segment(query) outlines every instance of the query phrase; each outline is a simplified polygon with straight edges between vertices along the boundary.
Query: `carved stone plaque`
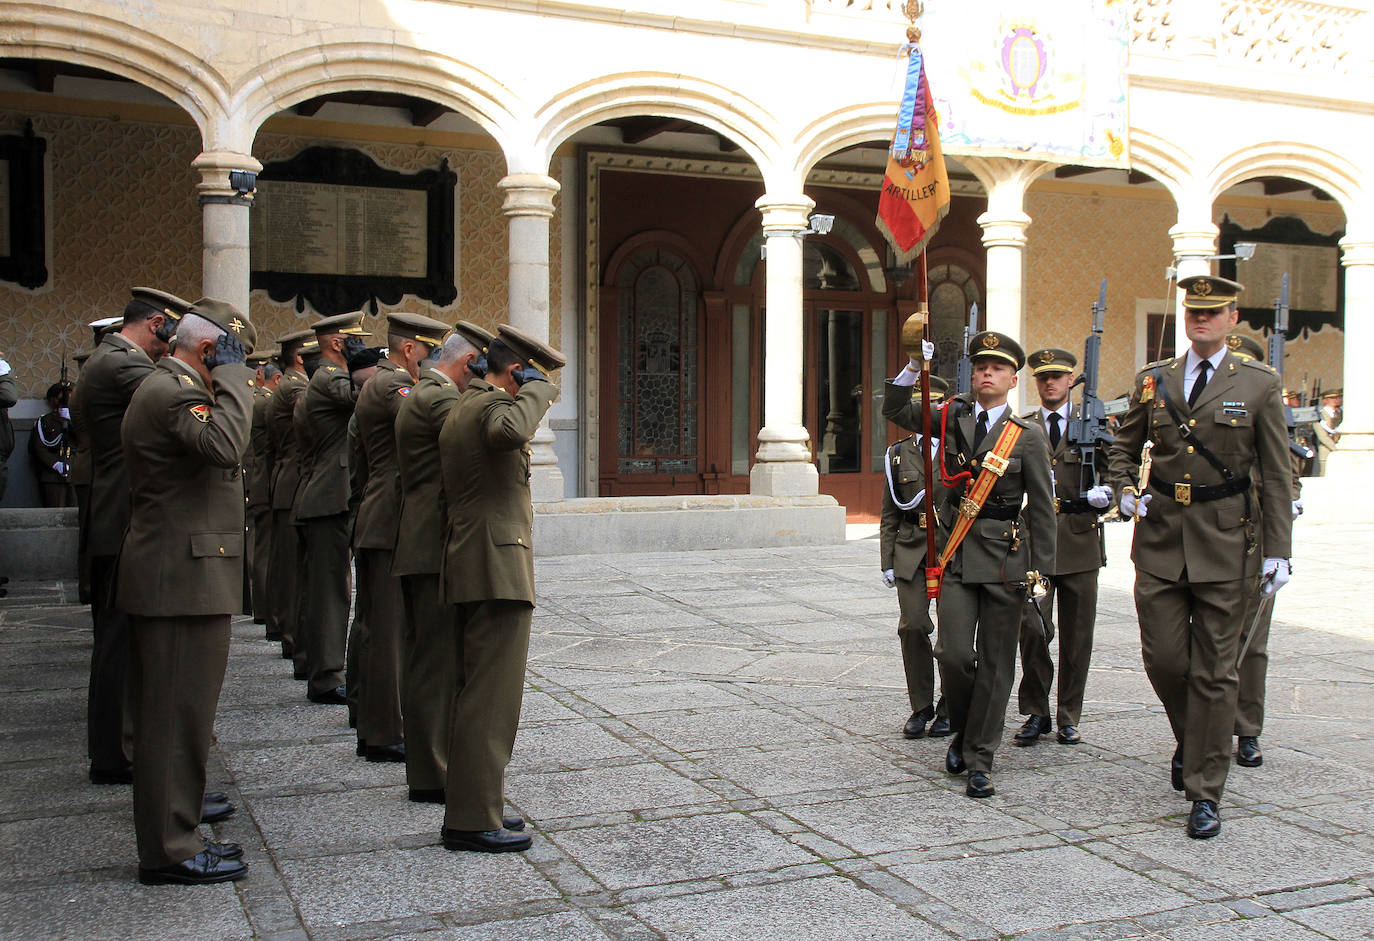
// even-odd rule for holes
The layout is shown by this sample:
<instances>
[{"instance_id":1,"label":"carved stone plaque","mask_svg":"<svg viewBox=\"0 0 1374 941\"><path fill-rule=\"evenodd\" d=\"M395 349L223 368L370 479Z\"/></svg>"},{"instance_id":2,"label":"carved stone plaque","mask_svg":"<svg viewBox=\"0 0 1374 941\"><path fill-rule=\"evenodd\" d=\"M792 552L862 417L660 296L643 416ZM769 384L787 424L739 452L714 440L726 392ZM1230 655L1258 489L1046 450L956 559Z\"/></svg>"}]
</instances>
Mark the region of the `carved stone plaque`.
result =
<instances>
[{"instance_id":1,"label":"carved stone plaque","mask_svg":"<svg viewBox=\"0 0 1374 941\"><path fill-rule=\"evenodd\" d=\"M1329 325L1344 329L1344 285L1340 273L1339 241L1344 232L1325 235L1312 231L1300 217L1279 216L1269 219L1263 227L1247 230L1225 217L1220 225L1220 254L1234 254L1236 242L1255 242L1257 249L1249 261L1223 260L1220 265L1220 275L1238 281L1246 287L1238 302L1241 319L1254 329L1272 333L1275 301L1280 297L1282 277L1286 272L1290 277L1290 317L1287 338L1291 340Z\"/></svg>"}]
</instances>

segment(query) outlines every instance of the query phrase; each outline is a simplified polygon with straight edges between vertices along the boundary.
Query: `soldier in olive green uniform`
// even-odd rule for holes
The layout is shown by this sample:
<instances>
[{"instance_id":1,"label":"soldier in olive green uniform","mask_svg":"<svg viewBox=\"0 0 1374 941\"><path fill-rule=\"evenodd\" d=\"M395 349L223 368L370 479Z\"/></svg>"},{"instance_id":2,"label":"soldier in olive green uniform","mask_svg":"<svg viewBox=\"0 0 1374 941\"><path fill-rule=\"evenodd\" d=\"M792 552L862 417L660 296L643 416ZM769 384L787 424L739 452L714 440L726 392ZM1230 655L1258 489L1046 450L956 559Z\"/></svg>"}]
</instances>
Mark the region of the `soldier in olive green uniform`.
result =
<instances>
[{"instance_id":1,"label":"soldier in olive green uniform","mask_svg":"<svg viewBox=\"0 0 1374 941\"><path fill-rule=\"evenodd\" d=\"M1187 825L1188 835L1202 839L1220 833L1219 802L1229 768L1237 689L1237 655L1249 595L1259 590L1275 591L1288 581L1291 527L1288 440L1279 377L1269 366L1233 355L1223 341L1238 319L1236 301L1241 285L1217 277L1182 278L1178 286L1186 292L1183 317L1191 348L1176 359L1147 365L1136 377L1129 405L1110 453L1110 475L1123 517L1137 516L1131 554L1137 570L1135 592L1145 669L1167 712L1178 745L1171 767L1172 784L1193 802ZM1147 492L1136 494L1136 479L1145 440L1153 441ZM1259 499L1252 491L1251 473L1262 471L1267 485ZM1262 503L1263 536L1256 531L1256 503Z\"/></svg>"},{"instance_id":2,"label":"soldier in olive green uniform","mask_svg":"<svg viewBox=\"0 0 1374 941\"><path fill-rule=\"evenodd\" d=\"M88 731L91 782L99 784L127 783L132 779L126 738L125 687L129 655L128 621L124 612L111 603L116 558L129 520L130 492L119 428L134 392L154 370L154 361L165 354L178 321L190 305L185 300L147 288L134 288L119 330L104 336L83 370L73 394L72 409L89 438L92 461L91 508L85 548L90 561L94 641L88 697Z\"/></svg>"},{"instance_id":3,"label":"soldier in olive green uniform","mask_svg":"<svg viewBox=\"0 0 1374 941\"><path fill-rule=\"evenodd\" d=\"M897 589L900 613L898 632L911 712L902 729L906 738L922 738L928 733L934 737L949 733L948 708L943 696L935 703L935 664L931 636L935 632L925 585L927 542L927 523L923 500L925 493L924 461L919 433L889 446L886 455L886 480L880 520L880 567L885 585ZM938 377L931 377L931 402L942 401L948 389L948 382Z\"/></svg>"},{"instance_id":4,"label":"soldier in olive green uniform","mask_svg":"<svg viewBox=\"0 0 1374 941\"><path fill-rule=\"evenodd\" d=\"M281 636L273 621L268 600L267 582L271 548L271 483L273 455L267 421L274 390L280 381L281 371L272 361L277 350L266 349L252 353L248 363L256 368L250 446L245 455L245 469L249 540L247 544L251 587L250 595L254 622L266 625L266 635L269 640L280 640Z\"/></svg>"},{"instance_id":5,"label":"soldier in olive green uniform","mask_svg":"<svg viewBox=\"0 0 1374 941\"><path fill-rule=\"evenodd\" d=\"M73 444L73 456L70 477L76 496L78 511L78 595L82 604L91 604L90 573L90 561L88 547L91 507L90 501L93 471L89 429L85 425L83 413L76 407L76 389L74 388L69 404L71 419L69 430ZM89 323L93 333L93 349L76 354L73 358L78 364L78 382L87 362L106 334L117 331L122 324L122 317L108 317Z\"/></svg>"},{"instance_id":6,"label":"soldier in olive green uniform","mask_svg":"<svg viewBox=\"0 0 1374 941\"><path fill-rule=\"evenodd\" d=\"M419 380L401 405L394 424L400 484L400 505L392 572L401 578L405 613L405 630L402 705L406 728L406 765L409 796L412 801L443 803L450 727L450 710L459 670L459 654L456 648L456 608L443 602L440 580L443 535L447 526L438 438L447 416L477 371L485 375L485 353L493 338L485 329L462 320L432 359L423 363Z\"/></svg>"},{"instance_id":7,"label":"soldier in olive green uniform","mask_svg":"<svg viewBox=\"0 0 1374 941\"><path fill-rule=\"evenodd\" d=\"M399 517L400 491L395 428L400 408L411 394L422 361L441 345L448 330L447 325L416 313L387 314L388 352L359 392L355 413L361 455L365 463L366 481L353 532L353 544L357 560L360 606L365 602L360 622L366 626L358 648L361 689L357 718L358 737L369 761L404 761L401 678L402 674L404 609L400 579L392 572Z\"/></svg>"},{"instance_id":8,"label":"soldier in olive green uniform","mask_svg":"<svg viewBox=\"0 0 1374 941\"><path fill-rule=\"evenodd\" d=\"M312 702L347 704L344 675L350 596L349 515L350 483L348 449L348 428L358 394L347 368L347 356L363 348L362 312L326 317L313 325L320 348L321 363L310 380L301 403L311 439L303 462L309 468L297 499L295 515L305 528L306 556L303 621L307 649L308 697Z\"/></svg>"},{"instance_id":9,"label":"soldier in olive green uniform","mask_svg":"<svg viewBox=\"0 0 1374 941\"><path fill-rule=\"evenodd\" d=\"M303 393L307 382L301 352L307 341L313 342L313 330L300 330L278 337L283 374L267 407L268 446L273 458L271 473L271 543L268 579L270 626L281 636L283 656L294 660L298 651L301 659L295 665L303 671L305 644L299 634L298 573L305 548L298 529L292 522L291 514L300 478L300 453L292 422L295 403Z\"/></svg>"},{"instance_id":10,"label":"soldier in olive green uniform","mask_svg":"<svg viewBox=\"0 0 1374 941\"><path fill-rule=\"evenodd\" d=\"M253 374L243 360L253 341L253 327L232 305L203 298L180 320L175 353L163 359L134 395L123 423L123 444L132 491L132 512L119 559L116 600L131 619L131 699L134 717L134 814L141 883L200 884L238 879L247 872L238 845L206 842L197 834L215 711L227 663L231 615L241 603L244 505L240 465L250 433Z\"/></svg>"},{"instance_id":11,"label":"soldier in olive green uniform","mask_svg":"<svg viewBox=\"0 0 1374 941\"><path fill-rule=\"evenodd\" d=\"M1236 762L1243 767L1258 767L1264 763L1258 740L1262 732L1268 659L1268 643L1274 606L1270 604L1256 622L1260 599L1258 592L1250 594L1243 622L1247 629L1253 624L1253 631L1239 664L1237 709L1234 730L1237 740ZM1227 335L1226 341L1233 354L1260 362L1266 362L1266 351L1253 337L1237 334ZM1295 521L1302 511L1300 470L1302 458L1290 447L1289 453L1292 478L1292 516ZM1256 468L1252 472L1255 494L1257 531L1262 535L1264 530L1259 513L1259 506L1262 502L1263 481ZM1261 545L1258 552L1268 557L1265 545Z\"/></svg>"},{"instance_id":12,"label":"soldier in olive green uniform","mask_svg":"<svg viewBox=\"0 0 1374 941\"><path fill-rule=\"evenodd\" d=\"M1013 745L1032 745L1051 730L1049 695L1055 669L1044 627L1058 603L1059 672L1057 706L1058 742L1072 746L1081 742L1079 729L1094 634L1099 571L1106 561L1100 512L1111 504L1111 488L1097 482L1099 471L1105 479L1107 467L1105 451L1098 451L1100 468L1085 470L1078 447L1067 435L1070 419L1080 417L1069 398L1077 362L1075 355L1063 349L1047 348L1031 352L1028 360L1042 403L1022 417L1039 425L1048 438L1055 493L1057 528L1054 570L1040 573L1048 577L1048 594L1038 603L1045 620L1029 606L1023 613L1020 637L1022 680L1018 692L1019 712L1029 717L1013 738Z\"/></svg>"},{"instance_id":13,"label":"soldier in olive green uniform","mask_svg":"<svg viewBox=\"0 0 1374 941\"><path fill-rule=\"evenodd\" d=\"M535 593L533 581L532 506L529 485L529 442L559 391L547 375L567 363L565 357L542 342L503 324L488 350L488 371L485 380L474 380L451 411L439 436L447 520L443 565L444 601L458 606L459 681L451 719L443 842L448 849L493 852L525 850L531 843L520 818L505 818L503 783L518 724Z\"/></svg>"},{"instance_id":14,"label":"soldier in olive green uniform","mask_svg":"<svg viewBox=\"0 0 1374 941\"><path fill-rule=\"evenodd\" d=\"M1055 559L1053 495L1047 441L1039 427L1013 414L1006 399L1024 362L1024 352L1011 337L988 331L973 336L968 350L973 372L973 393L954 397L940 412L943 467L951 476L966 471L976 481L1008 422L1019 426L1019 435L968 534L946 566L937 611L939 633L935 653L955 735L946 754L945 768L951 775L968 771L967 796L982 799L996 793L989 776L1014 678L1019 627L1031 571L1053 570ZM919 408L910 401L910 385L888 383L883 416L914 431ZM944 487L936 504L942 527L951 528L960 512L963 486Z\"/></svg>"},{"instance_id":15,"label":"soldier in olive green uniform","mask_svg":"<svg viewBox=\"0 0 1374 941\"><path fill-rule=\"evenodd\" d=\"M14 448L15 440L12 424L8 415L8 409L16 404L19 398L17 385L9 363L4 358L4 354L0 350L0 498L3 498L8 479L8 461Z\"/></svg>"}]
</instances>

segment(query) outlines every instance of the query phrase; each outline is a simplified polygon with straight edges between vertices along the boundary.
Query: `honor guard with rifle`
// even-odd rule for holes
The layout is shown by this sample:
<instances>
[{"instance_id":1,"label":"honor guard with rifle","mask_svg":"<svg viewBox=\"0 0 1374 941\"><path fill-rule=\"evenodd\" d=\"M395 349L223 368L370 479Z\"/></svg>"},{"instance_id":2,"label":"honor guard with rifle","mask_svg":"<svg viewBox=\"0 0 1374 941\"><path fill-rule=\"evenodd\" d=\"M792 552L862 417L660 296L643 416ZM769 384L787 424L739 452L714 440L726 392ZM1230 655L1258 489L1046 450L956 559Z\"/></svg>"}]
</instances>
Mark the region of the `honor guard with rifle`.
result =
<instances>
[{"instance_id":1,"label":"honor guard with rifle","mask_svg":"<svg viewBox=\"0 0 1374 941\"><path fill-rule=\"evenodd\" d=\"M927 578L938 585L938 640L935 650L954 737L946 753L945 768L951 774L968 773L966 795L980 799L996 793L990 775L1014 678L1021 616L1028 599L1040 591L1040 571L1053 571L1055 562L1055 522L1048 445L1041 428L1012 413L1007 398L1026 359L1019 343L1004 334L988 331L974 335L969 347L972 393L956 396L932 415L910 401L910 384L889 383L883 417L911 430L919 430L929 415L939 423L941 488L936 504L945 541L936 564L927 563ZM927 344L922 355L933 356L933 348ZM914 371L915 361L903 371Z\"/></svg>"},{"instance_id":2,"label":"honor guard with rifle","mask_svg":"<svg viewBox=\"0 0 1374 941\"><path fill-rule=\"evenodd\" d=\"M1135 595L1145 670L1166 711L1177 743L1171 764L1171 784L1193 803L1186 827L1189 837L1208 838L1220 833L1219 805L1230 763L1230 745L1236 710L1237 665L1249 595L1274 593L1290 579L1289 447L1279 378L1269 366L1234 355L1224 340L1238 322L1237 301L1242 286L1226 279L1196 275L1178 282L1185 295L1183 316L1190 347L1179 357L1146 365L1136 376L1130 401L1110 453L1110 483L1120 495L1121 515L1136 519L1131 557L1136 565ZM1134 485L1145 443L1152 442L1150 475L1143 493ZM1254 493L1251 474L1262 471L1266 485L1261 496Z\"/></svg>"},{"instance_id":3,"label":"honor guard with rifle","mask_svg":"<svg viewBox=\"0 0 1374 941\"><path fill-rule=\"evenodd\" d=\"M63 507L75 505L75 493L69 480L73 447L69 430L70 414L69 401L72 385L66 377L65 358L62 364L62 380L48 388L45 397L48 410L36 421L28 442L30 458L37 476L43 507Z\"/></svg>"},{"instance_id":4,"label":"honor guard with rifle","mask_svg":"<svg viewBox=\"0 0 1374 941\"><path fill-rule=\"evenodd\" d=\"M930 616L925 577L928 518L921 504L927 487L918 432L888 447L885 460L886 480L880 522L880 566L885 586L896 589L900 613L898 633L911 712L901 731L906 738L941 737L951 733L946 699L935 700L935 664L932 643L934 624ZM943 379L932 375L930 383L930 401L942 401L950 385ZM916 375L904 370L902 376ZM909 389L900 394L910 396Z\"/></svg>"},{"instance_id":5,"label":"honor guard with rifle","mask_svg":"<svg viewBox=\"0 0 1374 941\"><path fill-rule=\"evenodd\" d=\"M1070 432L1083 427L1083 418L1101 409L1101 402L1085 401L1084 407L1074 408L1070 399L1077 359L1067 350L1048 348L1031 352L1028 362L1042 404L1022 416L1045 430L1048 439L1055 492L1056 548L1054 569L1041 573L1048 577L1047 596L1038 603L1042 611L1023 613L1020 639L1022 678L1018 693L1019 711L1029 717L1013 738L1013 745L1030 746L1052 730L1049 697L1055 669L1043 623L1055 624L1049 615L1058 601L1059 672L1056 720L1059 744L1074 745L1081 743L1079 728L1094 635L1099 570L1106 564L1101 514L1111 504L1112 490L1098 481L1106 476L1107 458L1101 425L1085 432L1081 441ZM1085 400L1096 400L1096 349L1091 349L1092 375L1084 368ZM1099 325L1088 341L1100 340ZM1105 425L1105 418L1099 414L1095 420Z\"/></svg>"}]
</instances>

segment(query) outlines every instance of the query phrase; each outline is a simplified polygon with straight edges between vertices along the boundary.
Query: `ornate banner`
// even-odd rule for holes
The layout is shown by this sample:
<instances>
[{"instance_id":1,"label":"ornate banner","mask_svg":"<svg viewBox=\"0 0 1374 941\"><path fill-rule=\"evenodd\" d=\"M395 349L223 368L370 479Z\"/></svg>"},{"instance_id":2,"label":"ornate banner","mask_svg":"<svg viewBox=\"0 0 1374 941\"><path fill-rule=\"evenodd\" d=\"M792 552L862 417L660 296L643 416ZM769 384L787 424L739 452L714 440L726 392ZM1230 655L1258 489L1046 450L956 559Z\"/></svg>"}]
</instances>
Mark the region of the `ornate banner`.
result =
<instances>
[{"instance_id":1,"label":"ornate banner","mask_svg":"<svg viewBox=\"0 0 1374 941\"><path fill-rule=\"evenodd\" d=\"M947 153L1049 160L1090 166L1123 167L1127 166L1127 60L1130 34L1128 4L1123 0L1037 0L1033 3L1001 4L940 4L929 7L922 23L925 39L923 45L940 123L941 141Z\"/></svg>"}]
</instances>

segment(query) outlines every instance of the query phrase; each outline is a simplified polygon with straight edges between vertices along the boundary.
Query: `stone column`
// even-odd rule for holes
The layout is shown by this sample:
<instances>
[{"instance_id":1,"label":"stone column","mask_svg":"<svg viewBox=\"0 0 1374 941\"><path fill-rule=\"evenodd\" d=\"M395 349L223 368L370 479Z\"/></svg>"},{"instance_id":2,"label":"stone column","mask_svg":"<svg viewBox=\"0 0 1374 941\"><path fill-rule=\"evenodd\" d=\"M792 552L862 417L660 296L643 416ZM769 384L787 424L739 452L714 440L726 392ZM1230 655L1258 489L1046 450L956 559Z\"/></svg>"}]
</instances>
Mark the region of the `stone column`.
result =
<instances>
[{"instance_id":1,"label":"stone column","mask_svg":"<svg viewBox=\"0 0 1374 941\"><path fill-rule=\"evenodd\" d=\"M554 179L540 174L516 173L505 177L497 184L504 194L503 211L508 218L509 295L508 308L511 325L546 342L550 335L550 286L549 255L550 223L554 210L554 197L561 187ZM531 442L531 497L534 502L555 502L564 499L564 481L552 446L554 437L546 414Z\"/></svg>"},{"instance_id":2,"label":"stone column","mask_svg":"<svg viewBox=\"0 0 1374 941\"><path fill-rule=\"evenodd\" d=\"M807 496L819 493L819 476L810 451L808 433L803 422L803 337L802 242L794 233L806 229L814 202L803 194L787 197L765 195L755 203L761 212L766 251L764 387L764 424L758 435L760 445L750 475L750 493L771 496Z\"/></svg>"},{"instance_id":3,"label":"stone column","mask_svg":"<svg viewBox=\"0 0 1374 941\"><path fill-rule=\"evenodd\" d=\"M202 288L204 296L226 301L245 313L249 313L250 276L249 251L250 211L257 174L262 168L261 163L249 154L221 151L208 151L200 154L193 162L193 167L201 173L201 181L197 185L203 220Z\"/></svg>"},{"instance_id":4,"label":"stone column","mask_svg":"<svg viewBox=\"0 0 1374 941\"><path fill-rule=\"evenodd\" d=\"M1329 456L1325 470L1327 476L1374 478L1374 376L1365 357L1374 346L1374 239L1348 236L1340 241L1345 282L1344 342L1342 391L1343 395L1342 418L1338 448Z\"/></svg>"},{"instance_id":5,"label":"stone column","mask_svg":"<svg viewBox=\"0 0 1374 941\"><path fill-rule=\"evenodd\" d=\"M1209 257L1215 253L1216 240L1219 233L1217 226L1208 219L1181 221L1171 228L1168 233L1173 241L1174 263L1177 273L1176 281L1190 276L1211 274L1211 264ZM1176 352L1181 354L1189 345L1182 313L1183 291L1176 291L1169 308L1175 314L1174 333Z\"/></svg>"}]
</instances>

